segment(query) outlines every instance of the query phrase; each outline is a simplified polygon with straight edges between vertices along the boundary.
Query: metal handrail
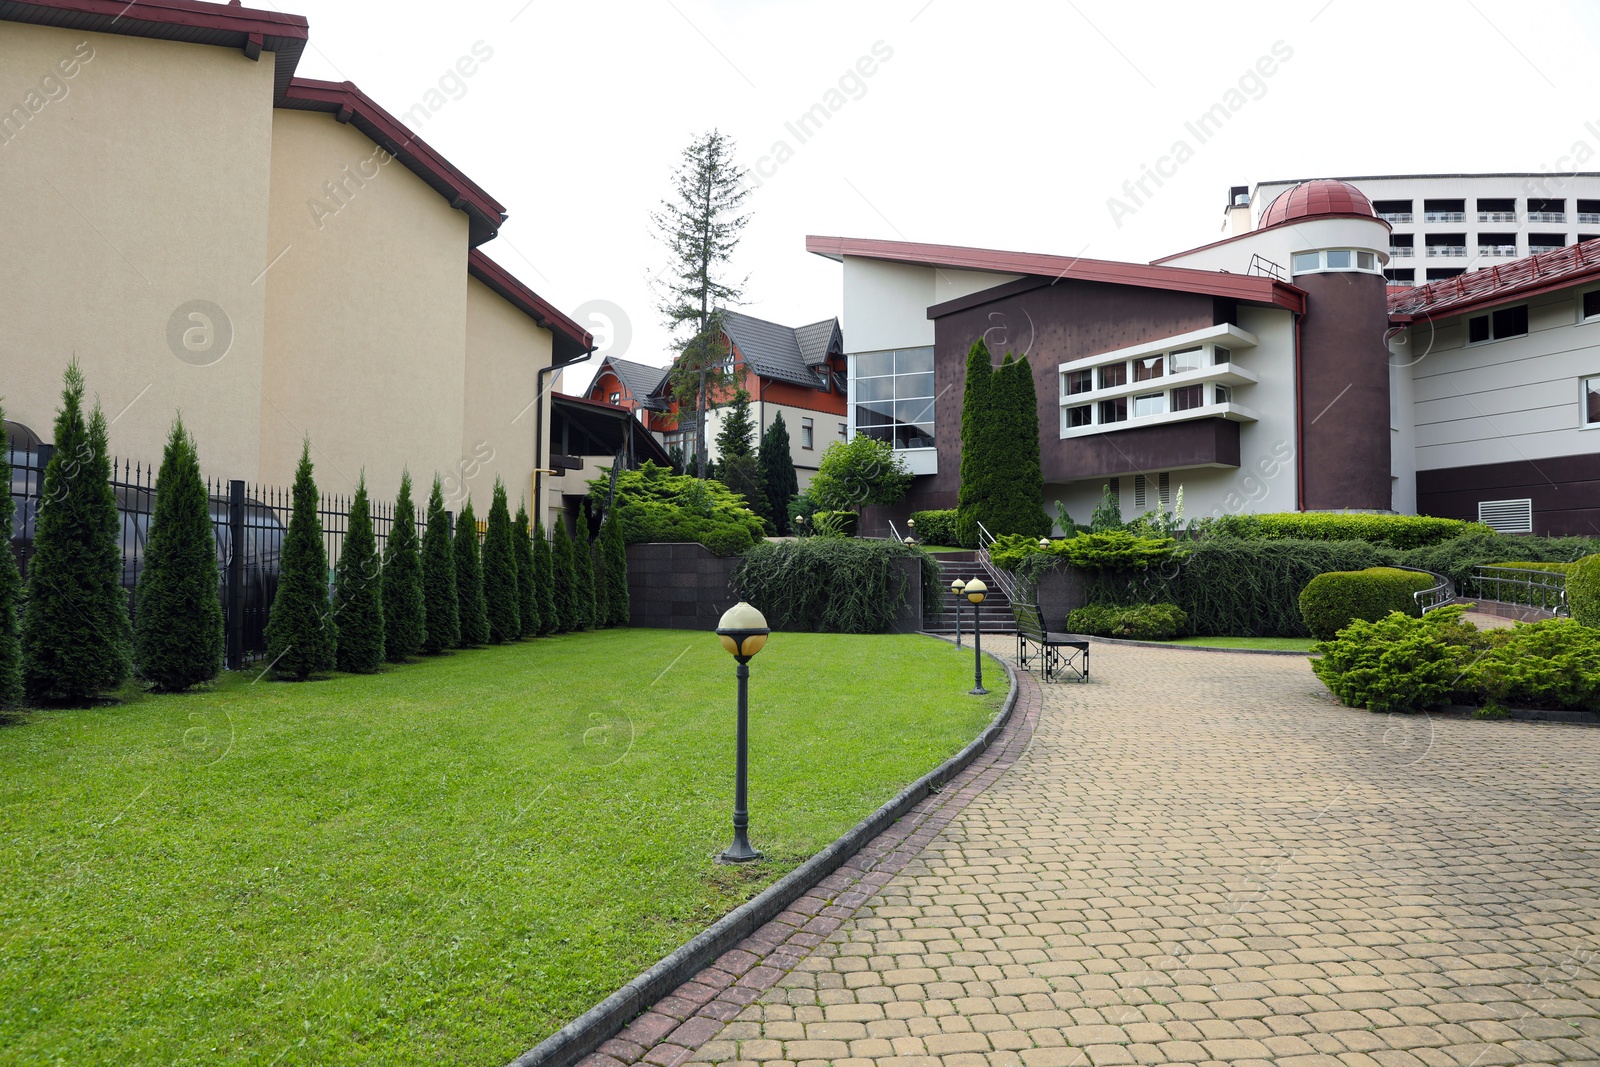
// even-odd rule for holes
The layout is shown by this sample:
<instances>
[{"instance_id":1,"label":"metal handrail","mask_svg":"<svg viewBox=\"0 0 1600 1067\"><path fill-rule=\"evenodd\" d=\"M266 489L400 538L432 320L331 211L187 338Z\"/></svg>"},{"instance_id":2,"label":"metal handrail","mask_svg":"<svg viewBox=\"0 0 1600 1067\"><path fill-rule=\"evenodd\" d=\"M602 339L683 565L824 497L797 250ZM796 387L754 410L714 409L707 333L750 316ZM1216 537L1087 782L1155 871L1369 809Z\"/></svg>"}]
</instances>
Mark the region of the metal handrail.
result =
<instances>
[{"instance_id":1,"label":"metal handrail","mask_svg":"<svg viewBox=\"0 0 1600 1067\"><path fill-rule=\"evenodd\" d=\"M1436 579L1435 584L1429 588L1412 592L1413 599L1419 606L1423 614L1452 602L1457 597L1453 581L1446 575L1420 568L1402 566L1397 569L1426 574Z\"/></svg>"},{"instance_id":2,"label":"metal handrail","mask_svg":"<svg viewBox=\"0 0 1600 1067\"><path fill-rule=\"evenodd\" d=\"M1546 610L1563 617L1570 616L1564 573L1533 568L1522 568L1487 565L1474 568L1473 581L1479 593L1488 599ZM1513 598L1522 593L1527 599L1507 599L1507 591ZM1492 585L1494 591L1492 596L1487 591Z\"/></svg>"},{"instance_id":3,"label":"metal handrail","mask_svg":"<svg viewBox=\"0 0 1600 1067\"><path fill-rule=\"evenodd\" d=\"M1006 595L1009 600L1018 600L1017 583L1011 574L1000 569L993 563L990 547L996 540L979 519L977 523L979 534L979 544L976 554L978 561L990 578Z\"/></svg>"}]
</instances>

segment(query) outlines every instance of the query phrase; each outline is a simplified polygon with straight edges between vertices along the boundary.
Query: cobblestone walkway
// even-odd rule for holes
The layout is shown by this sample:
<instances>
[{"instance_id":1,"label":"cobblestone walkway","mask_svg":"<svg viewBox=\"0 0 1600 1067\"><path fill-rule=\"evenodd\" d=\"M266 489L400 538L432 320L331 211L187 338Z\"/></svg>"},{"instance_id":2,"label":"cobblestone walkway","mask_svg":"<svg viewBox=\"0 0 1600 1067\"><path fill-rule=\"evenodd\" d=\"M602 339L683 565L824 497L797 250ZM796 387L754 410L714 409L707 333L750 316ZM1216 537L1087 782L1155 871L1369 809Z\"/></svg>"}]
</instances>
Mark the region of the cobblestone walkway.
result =
<instances>
[{"instance_id":1,"label":"cobblestone walkway","mask_svg":"<svg viewBox=\"0 0 1600 1067\"><path fill-rule=\"evenodd\" d=\"M817 943L768 963L769 938L726 966L766 972L743 1006L678 1022L653 1013L591 1061L824 1067L1036 1067L1144 1063L1479 1067L1526 1063L1600 1064L1600 729L1378 715L1337 707L1301 659L1098 645L1092 683L1046 686L1032 741L1019 740L986 789L919 837L895 874L818 891L815 911L838 920Z\"/></svg>"}]
</instances>

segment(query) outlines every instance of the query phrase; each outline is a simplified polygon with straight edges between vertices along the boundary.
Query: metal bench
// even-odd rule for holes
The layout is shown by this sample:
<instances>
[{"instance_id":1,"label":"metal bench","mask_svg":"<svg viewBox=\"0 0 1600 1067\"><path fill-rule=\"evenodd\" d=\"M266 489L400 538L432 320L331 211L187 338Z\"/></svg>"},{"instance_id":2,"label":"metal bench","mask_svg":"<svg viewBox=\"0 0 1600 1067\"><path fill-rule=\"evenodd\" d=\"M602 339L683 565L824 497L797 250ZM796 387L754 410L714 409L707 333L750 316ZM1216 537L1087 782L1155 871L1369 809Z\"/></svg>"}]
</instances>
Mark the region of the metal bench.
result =
<instances>
[{"instance_id":1,"label":"metal bench","mask_svg":"<svg viewBox=\"0 0 1600 1067\"><path fill-rule=\"evenodd\" d=\"M1046 682L1054 682L1059 675L1070 674L1082 683L1089 677L1089 638L1083 635L1054 632L1046 630L1036 599L1031 596L1011 602L1017 630L1017 663L1022 670L1029 670L1037 663Z\"/></svg>"}]
</instances>

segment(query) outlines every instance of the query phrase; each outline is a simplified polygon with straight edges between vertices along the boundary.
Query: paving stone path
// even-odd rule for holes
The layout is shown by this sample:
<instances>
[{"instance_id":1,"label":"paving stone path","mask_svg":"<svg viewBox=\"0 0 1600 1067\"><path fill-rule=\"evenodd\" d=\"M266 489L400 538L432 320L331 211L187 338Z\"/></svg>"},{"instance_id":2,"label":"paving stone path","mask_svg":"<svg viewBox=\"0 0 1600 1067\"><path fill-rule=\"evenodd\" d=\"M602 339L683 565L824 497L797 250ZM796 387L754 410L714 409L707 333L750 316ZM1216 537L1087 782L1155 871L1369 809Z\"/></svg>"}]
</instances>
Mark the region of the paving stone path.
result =
<instances>
[{"instance_id":1,"label":"paving stone path","mask_svg":"<svg viewBox=\"0 0 1600 1067\"><path fill-rule=\"evenodd\" d=\"M1058 1067L1175 1063L1472 1067L1527 1063L1600 1064L1600 730L1573 726L1376 715L1338 707L1301 659L1098 645L1091 684L1024 685L1023 713L1001 749L863 858L608 1044L587 1067L633 1063L786 1067Z\"/></svg>"}]
</instances>

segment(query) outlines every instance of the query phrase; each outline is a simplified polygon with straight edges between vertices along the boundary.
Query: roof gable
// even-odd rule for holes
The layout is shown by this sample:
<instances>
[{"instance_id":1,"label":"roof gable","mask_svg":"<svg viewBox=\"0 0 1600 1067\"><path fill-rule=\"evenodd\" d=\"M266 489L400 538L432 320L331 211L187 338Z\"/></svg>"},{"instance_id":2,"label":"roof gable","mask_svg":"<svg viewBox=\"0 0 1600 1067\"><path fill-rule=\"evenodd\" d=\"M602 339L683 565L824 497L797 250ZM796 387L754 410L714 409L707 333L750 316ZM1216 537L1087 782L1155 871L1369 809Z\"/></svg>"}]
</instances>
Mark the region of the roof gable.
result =
<instances>
[{"instance_id":1,"label":"roof gable","mask_svg":"<svg viewBox=\"0 0 1600 1067\"><path fill-rule=\"evenodd\" d=\"M724 331L743 357L746 367L761 376L812 388L825 388L825 379L820 379L802 346L801 331L813 331L806 335L806 346L814 352L818 347L816 337L821 331L815 328L830 324L837 330L836 319L796 329L733 311L722 311ZM816 361L819 365L826 356L827 341L823 341L822 356ZM832 331L823 336L831 339Z\"/></svg>"}]
</instances>

